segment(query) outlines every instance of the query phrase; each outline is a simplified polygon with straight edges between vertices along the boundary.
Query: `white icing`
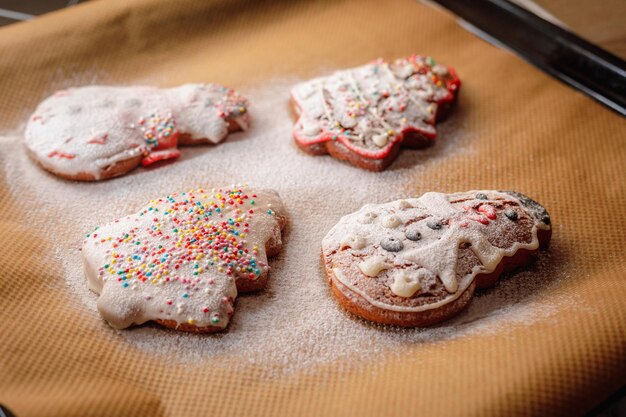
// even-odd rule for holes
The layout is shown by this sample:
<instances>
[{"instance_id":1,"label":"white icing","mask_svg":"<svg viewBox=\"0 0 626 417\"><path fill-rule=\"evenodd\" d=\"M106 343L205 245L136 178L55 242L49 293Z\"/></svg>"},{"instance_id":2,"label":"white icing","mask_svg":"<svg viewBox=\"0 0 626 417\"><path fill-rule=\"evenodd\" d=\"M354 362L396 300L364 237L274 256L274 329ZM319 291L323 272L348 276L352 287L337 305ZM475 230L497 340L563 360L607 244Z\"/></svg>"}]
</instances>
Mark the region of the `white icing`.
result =
<instances>
[{"instance_id":1,"label":"white icing","mask_svg":"<svg viewBox=\"0 0 626 417\"><path fill-rule=\"evenodd\" d=\"M101 158L95 160L95 165L96 167L104 169L111 166L117 162L125 160L136 157L145 153L147 150L146 146L141 145L121 152L113 155L109 157Z\"/></svg>"},{"instance_id":2,"label":"white icing","mask_svg":"<svg viewBox=\"0 0 626 417\"><path fill-rule=\"evenodd\" d=\"M303 125L303 133L308 136L314 136L320 133L321 129L318 125L310 123L309 124Z\"/></svg>"},{"instance_id":3,"label":"white icing","mask_svg":"<svg viewBox=\"0 0 626 417\"><path fill-rule=\"evenodd\" d=\"M228 120L233 120L243 129L247 129L248 119L245 100L229 89L215 84L187 84L176 88L87 86L60 91L40 103L26 126L25 139L27 147L41 164L59 174L74 175L85 172L98 178L103 170L116 162L143 154L147 155L155 145L148 146L145 135L146 128L139 122L153 114L171 117L172 134L179 133L190 135L192 140L207 139L213 143L221 142L228 134ZM176 147L174 142L167 147Z\"/></svg>"},{"instance_id":4,"label":"white icing","mask_svg":"<svg viewBox=\"0 0 626 417\"><path fill-rule=\"evenodd\" d=\"M478 191L457 194L427 193L419 198L408 199L377 205L368 205L355 213L345 216L332 228L324 239L322 245L325 256L331 256L339 246L338 242L345 236L351 234L362 236L369 242L378 242L381 236L389 235L388 212L401 221L392 230L392 235L403 242L403 249L398 252L389 252L372 243L359 251L367 257L359 265L360 270L370 276L376 276L382 271L372 267L379 264L374 259L386 260L379 253L394 257L393 263L399 265L415 265L421 268L420 277L430 273L438 277L449 295L440 302L416 307L399 307L375 300L353 284L339 268L333 267L334 274L340 282L376 306L395 311L422 311L435 308L458 298L471 284L478 273L489 273L495 270L504 257L514 255L519 249L536 250L540 244L536 233L540 229L550 229L549 225L535 219L529 211L524 208L520 200L508 194L495 191L480 191L488 196L488 200L473 199ZM488 216L480 211L469 210L465 208L504 201L517 205L527 212L533 221L530 242L514 242L510 248L499 248L491 245L487 238L487 229L489 222ZM470 244L470 248L480 261L481 265L477 266L467 275L458 278L456 274L459 246L465 243ZM405 237L406 229L419 228L421 239L413 241ZM441 229L431 229L426 223L434 218L443 219ZM368 215L369 222L362 222L364 214ZM455 202L455 200L470 200L464 203ZM491 209L482 211L493 215ZM401 280L393 287L400 288ZM505 216L502 212L496 216Z\"/></svg>"},{"instance_id":5,"label":"white icing","mask_svg":"<svg viewBox=\"0 0 626 417\"><path fill-rule=\"evenodd\" d=\"M413 296L421 287L418 273L402 269L394 272L393 275L393 281L390 287L391 291L395 294L402 297L408 298Z\"/></svg>"},{"instance_id":6,"label":"white icing","mask_svg":"<svg viewBox=\"0 0 626 417\"><path fill-rule=\"evenodd\" d=\"M373 222L378 215L376 213L370 212L364 212L358 219L358 220L360 223L367 224Z\"/></svg>"},{"instance_id":7,"label":"white icing","mask_svg":"<svg viewBox=\"0 0 626 417\"><path fill-rule=\"evenodd\" d=\"M403 222L396 216L394 215L388 215L390 216L385 216L382 220L382 225L387 228L394 228Z\"/></svg>"},{"instance_id":8,"label":"white icing","mask_svg":"<svg viewBox=\"0 0 626 417\"><path fill-rule=\"evenodd\" d=\"M407 307L384 303L374 299L358 287L352 284L348 278L344 274L340 268L333 268L332 270L337 280L354 292L362 297L371 304L379 308L391 311L402 312L419 312L438 308L455 300L461 296L463 292L460 291L440 301L417 307Z\"/></svg>"},{"instance_id":9,"label":"white icing","mask_svg":"<svg viewBox=\"0 0 626 417\"><path fill-rule=\"evenodd\" d=\"M375 277L383 270L389 268L385 258L381 256L372 256L359 263L359 268L364 275L371 277Z\"/></svg>"},{"instance_id":10,"label":"white icing","mask_svg":"<svg viewBox=\"0 0 626 417\"><path fill-rule=\"evenodd\" d=\"M513 254L491 245L486 238L484 232L480 230L481 225L474 222L469 222L467 227L454 226L449 228L441 238L428 245L413 249L400 255L404 259L419 264L432 271L436 271L444 286L448 292L453 293L457 291L459 286L456 275L456 263L458 256L459 245L463 243L471 243L471 249L480 260L486 272L492 272L508 252L510 257ZM525 245L525 249L533 250L538 248L538 239L533 243ZM439 255L433 257L433 252Z\"/></svg>"},{"instance_id":11,"label":"white icing","mask_svg":"<svg viewBox=\"0 0 626 417\"><path fill-rule=\"evenodd\" d=\"M388 142L389 141L388 137L386 133L382 133L384 134L376 134L372 136L372 140L376 146L380 147L384 147Z\"/></svg>"},{"instance_id":12,"label":"white icing","mask_svg":"<svg viewBox=\"0 0 626 417\"><path fill-rule=\"evenodd\" d=\"M295 139L305 145L328 140L338 140L352 150L366 157L388 152L392 145L400 138L399 134L409 130L416 130L430 137L435 136L434 119L438 103L452 100L459 81L445 67L435 66L430 58L415 55L405 59L400 59L391 64L386 63L381 60L352 69L339 71L329 76L317 78L297 85L292 89L292 95L300 112L300 118L294 129Z\"/></svg>"},{"instance_id":13,"label":"white icing","mask_svg":"<svg viewBox=\"0 0 626 417\"><path fill-rule=\"evenodd\" d=\"M433 215L441 218L445 218L453 216L458 212L449 202L448 196L445 194L433 192L427 192L421 196L418 200L420 205L425 208L429 213Z\"/></svg>"},{"instance_id":14,"label":"white icing","mask_svg":"<svg viewBox=\"0 0 626 417\"><path fill-rule=\"evenodd\" d=\"M347 235L342 239L341 243L341 247L349 247L353 249L357 249L357 250L362 248L366 245L366 241L363 237L356 235Z\"/></svg>"},{"instance_id":15,"label":"white icing","mask_svg":"<svg viewBox=\"0 0 626 417\"><path fill-rule=\"evenodd\" d=\"M188 323L199 327L212 326L224 328L228 324L237 292L235 279L247 279L247 275L261 276L269 272L264 244L271 239L281 241L277 216L284 212L280 199L276 193L268 191L258 192L242 187L242 203L229 204L229 198L222 202L217 194L227 195L224 191L196 190L153 200L137 213L115 221L97 229L88 236L83 245L84 268L89 288L100 295L97 303L100 314L114 328L123 328L153 320L172 320L179 324ZM218 229L249 254L230 259L214 258L222 253L223 246L212 248L210 234ZM240 268L237 258L254 267L250 270ZM267 213L267 207L271 204L273 213ZM142 273L147 280L143 281L138 273Z\"/></svg>"}]
</instances>

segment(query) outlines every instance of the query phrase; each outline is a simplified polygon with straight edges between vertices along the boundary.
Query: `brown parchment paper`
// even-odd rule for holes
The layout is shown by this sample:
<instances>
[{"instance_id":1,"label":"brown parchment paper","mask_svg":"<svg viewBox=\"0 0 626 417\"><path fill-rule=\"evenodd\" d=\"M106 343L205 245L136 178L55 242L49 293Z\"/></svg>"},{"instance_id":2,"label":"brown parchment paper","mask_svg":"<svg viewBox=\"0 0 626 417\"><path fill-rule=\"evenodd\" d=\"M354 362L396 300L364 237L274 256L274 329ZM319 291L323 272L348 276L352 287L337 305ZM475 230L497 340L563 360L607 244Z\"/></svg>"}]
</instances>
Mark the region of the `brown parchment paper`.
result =
<instances>
[{"instance_id":1,"label":"brown parchment paper","mask_svg":"<svg viewBox=\"0 0 626 417\"><path fill-rule=\"evenodd\" d=\"M472 157L456 155L421 174L407 194L429 191L429 184L445 185L445 191L477 189L516 189L536 198L548 208L554 221L554 267L568 277L534 295L539 298L572 297L581 308L567 309L527 326L517 326L504 336L496 332L404 347L402 353L341 371L333 362L299 374L266 379L255 367L240 366L230 371L220 367L171 364L100 338L107 325L84 319L65 283L48 234L62 226L72 232L70 224L51 224L49 232L33 230L28 225L29 196L10 193L3 170L0 183L0 402L20 416L198 416L202 415L259 416L409 416L570 416L581 415L626 382L626 262L624 257L626 188L626 121L590 99L543 74L510 53L494 48L460 28L446 13L412 1L188 1L113 0L91 2L28 22L0 29L0 128L18 129L41 99L59 88L93 82L123 84L146 81L165 86L189 82L219 82L234 86L261 85L267 79L285 76L307 77L322 74L325 68L356 66L378 56L391 59L419 51L456 68L464 83L455 115L472 134ZM22 148L0 152L0 162L15 158Z\"/></svg>"}]
</instances>

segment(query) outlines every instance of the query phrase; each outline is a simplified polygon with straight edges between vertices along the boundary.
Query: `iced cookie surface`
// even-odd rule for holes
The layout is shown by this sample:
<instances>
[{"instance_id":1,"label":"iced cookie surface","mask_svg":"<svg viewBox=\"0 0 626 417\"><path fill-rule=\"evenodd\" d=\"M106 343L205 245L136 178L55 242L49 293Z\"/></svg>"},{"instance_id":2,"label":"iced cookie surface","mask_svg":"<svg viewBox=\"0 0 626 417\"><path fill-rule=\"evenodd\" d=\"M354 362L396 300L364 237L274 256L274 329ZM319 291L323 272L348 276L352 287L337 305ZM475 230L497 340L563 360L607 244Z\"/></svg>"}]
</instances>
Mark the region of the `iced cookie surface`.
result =
<instances>
[{"instance_id":1,"label":"iced cookie surface","mask_svg":"<svg viewBox=\"0 0 626 417\"><path fill-rule=\"evenodd\" d=\"M489 191L473 191L465 193L446 194L430 192L418 198L411 198L383 204L370 204L355 213L345 216L329 232L322 242L322 255L325 268L334 293L344 307L362 317L374 321L405 326L425 326L445 320L457 314L470 300L476 287L487 287L494 284L501 273L526 265L540 249L547 247L551 235L550 218L544 208L524 195L513 192Z\"/></svg>"},{"instance_id":2,"label":"iced cookie surface","mask_svg":"<svg viewBox=\"0 0 626 417\"><path fill-rule=\"evenodd\" d=\"M260 290L265 286L269 273L268 256L276 255L282 247L281 230L286 222L284 209L278 194L272 191L255 190L248 187L230 187L211 190L198 189L154 199L138 212L97 228L86 236L82 250L87 281L90 289L99 294L97 305L101 316L114 328L125 328L151 321L180 330L198 332L210 332L225 329L233 312L237 293Z\"/></svg>"},{"instance_id":3,"label":"iced cookie surface","mask_svg":"<svg viewBox=\"0 0 626 417\"><path fill-rule=\"evenodd\" d=\"M416 148L428 146L436 136L435 123L446 116L456 100L460 87L460 81L453 69L436 63L432 58L416 55L390 63L378 60L360 67L339 71L329 76L318 78L296 85L292 90L292 103L298 119L293 129L293 134L297 144L308 153L319 155L328 153L334 157L368 170L379 171L384 169L395 160L401 146Z\"/></svg>"},{"instance_id":4,"label":"iced cookie surface","mask_svg":"<svg viewBox=\"0 0 626 417\"><path fill-rule=\"evenodd\" d=\"M89 181L105 179L125 174L140 164L148 165L161 160L176 158L180 155L177 144L218 143L224 140L229 132L246 129L248 125L247 101L233 90L216 84L187 84L176 88L88 86L58 91L39 105L26 126L25 139L29 154L45 169L65 179Z\"/></svg>"}]
</instances>

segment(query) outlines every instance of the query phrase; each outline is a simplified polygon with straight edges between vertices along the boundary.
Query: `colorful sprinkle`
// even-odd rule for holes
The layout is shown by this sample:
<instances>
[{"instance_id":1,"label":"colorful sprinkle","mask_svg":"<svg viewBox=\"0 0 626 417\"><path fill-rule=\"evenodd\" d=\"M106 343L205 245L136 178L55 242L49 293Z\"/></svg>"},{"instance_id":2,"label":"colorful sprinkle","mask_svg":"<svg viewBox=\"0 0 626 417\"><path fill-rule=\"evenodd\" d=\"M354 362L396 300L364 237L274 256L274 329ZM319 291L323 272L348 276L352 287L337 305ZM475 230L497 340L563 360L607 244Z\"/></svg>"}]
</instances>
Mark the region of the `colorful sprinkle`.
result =
<instances>
[{"instance_id":1,"label":"colorful sprinkle","mask_svg":"<svg viewBox=\"0 0 626 417\"><path fill-rule=\"evenodd\" d=\"M149 284L159 284L176 281L193 291L202 281L204 275L209 282L216 272L222 272L229 276L256 279L268 266L257 258L259 253L257 245L253 245L253 250L247 249L245 237L255 220L254 214L240 207L240 203L250 198L240 187L226 190L218 190L213 196L202 189L195 190L151 201L149 207L139 214L153 213L150 224L125 231L116 236L98 236L97 232L87 236L99 244L110 245L110 250L100 271L102 278L115 275L126 288L130 283ZM194 271L186 277L173 272L186 265ZM189 290L180 293L181 298L191 297ZM230 207L228 214L219 207ZM271 215L276 214L271 208L266 211ZM171 236L174 242L165 244ZM168 299L168 306L173 303ZM192 281L189 275L195 276Z\"/></svg>"},{"instance_id":2,"label":"colorful sprinkle","mask_svg":"<svg viewBox=\"0 0 626 417\"><path fill-rule=\"evenodd\" d=\"M171 112L164 116L157 113L153 113L147 117L143 117L139 119L138 124L144 136L144 139L150 148L155 148L167 142L172 142L167 138L174 137L177 132L176 129L176 124ZM174 146L176 144L174 140Z\"/></svg>"}]
</instances>

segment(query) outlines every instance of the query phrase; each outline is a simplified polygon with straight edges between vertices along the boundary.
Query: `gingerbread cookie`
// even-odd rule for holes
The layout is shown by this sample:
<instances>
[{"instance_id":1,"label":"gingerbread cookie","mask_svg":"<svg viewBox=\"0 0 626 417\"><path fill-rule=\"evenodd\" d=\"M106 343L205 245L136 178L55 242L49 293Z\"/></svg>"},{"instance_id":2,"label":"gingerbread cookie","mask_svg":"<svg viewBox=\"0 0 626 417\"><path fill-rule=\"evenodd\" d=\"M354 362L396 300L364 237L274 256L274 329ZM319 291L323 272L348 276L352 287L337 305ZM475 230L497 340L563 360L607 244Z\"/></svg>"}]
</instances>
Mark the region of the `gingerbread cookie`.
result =
<instances>
[{"instance_id":1,"label":"gingerbread cookie","mask_svg":"<svg viewBox=\"0 0 626 417\"><path fill-rule=\"evenodd\" d=\"M334 295L348 311L371 321L410 327L431 325L451 318L468 304L476 289L494 285L501 273L526 265L539 250L547 248L551 236L550 217L543 207L523 194L507 191L473 191L465 193L447 194L429 192L418 198L405 199L383 204L371 204L341 219L324 238L322 246L322 259Z\"/></svg>"},{"instance_id":2,"label":"gingerbread cookie","mask_svg":"<svg viewBox=\"0 0 626 417\"><path fill-rule=\"evenodd\" d=\"M228 133L248 128L247 101L231 89L213 84L188 84L176 88L88 86L59 91L41 103L27 124L25 134L26 144L30 154L43 168L65 179L87 181L100 180L125 174L140 164L145 166L161 160L176 158L180 155L176 144L218 143L224 140Z\"/></svg>"},{"instance_id":3,"label":"gingerbread cookie","mask_svg":"<svg viewBox=\"0 0 626 417\"><path fill-rule=\"evenodd\" d=\"M371 171L381 171L391 164L398 154L400 147L421 148L429 145L436 136L435 123L444 118L455 101L461 84L454 70L436 63L432 58L415 55L405 59L400 59L391 64L379 60L364 66L337 72L330 76L314 79L296 86L292 90L292 105L298 117L293 132L297 144L304 150L314 155L327 154Z\"/></svg>"},{"instance_id":4,"label":"gingerbread cookie","mask_svg":"<svg viewBox=\"0 0 626 417\"><path fill-rule=\"evenodd\" d=\"M224 329L229 322L237 293L261 290L267 283L269 268L266 257L275 255L282 249L281 230L286 223L285 212L278 194L272 191L256 191L247 187L234 186L228 189L194 190L153 200L137 213L114 221L88 234L82 248L86 277L90 289L99 294L97 305L100 314L112 327L120 329L152 321L168 327L191 332L212 332Z\"/></svg>"}]
</instances>

